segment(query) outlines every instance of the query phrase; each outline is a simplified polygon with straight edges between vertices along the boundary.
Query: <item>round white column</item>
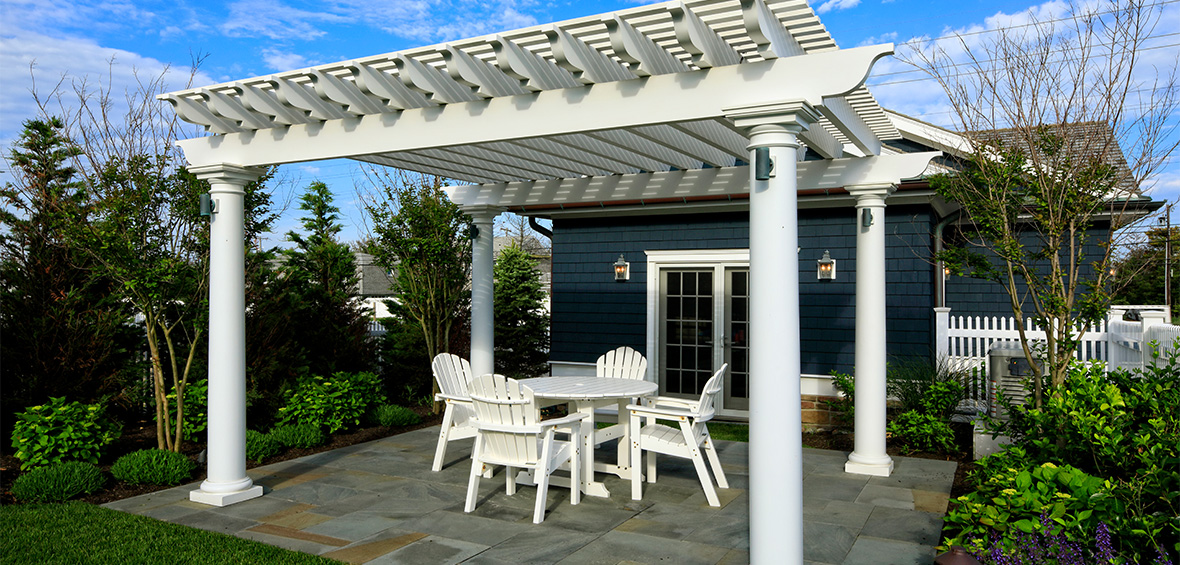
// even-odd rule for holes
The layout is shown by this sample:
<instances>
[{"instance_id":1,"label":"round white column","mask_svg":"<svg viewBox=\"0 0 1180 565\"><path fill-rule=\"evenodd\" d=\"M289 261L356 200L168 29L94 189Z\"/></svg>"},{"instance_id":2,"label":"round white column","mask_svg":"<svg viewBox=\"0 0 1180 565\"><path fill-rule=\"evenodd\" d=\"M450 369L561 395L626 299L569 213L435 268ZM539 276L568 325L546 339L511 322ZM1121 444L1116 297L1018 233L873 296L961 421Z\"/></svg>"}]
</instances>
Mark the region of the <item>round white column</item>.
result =
<instances>
[{"instance_id":1,"label":"round white column","mask_svg":"<svg viewBox=\"0 0 1180 565\"><path fill-rule=\"evenodd\" d=\"M264 489L254 485L246 473L245 448L246 416L245 343L245 287L244 264L245 253L243 187L260 176L261 171L229 165L213 165L189 169L199 178L209 181L214 212L210 218L210 243L208 369L207 477L198 490L190 492L190 500L216 506L223 506L261 496Z\"/></svg>"},{"instance_id":2,"label":"round white column","mask_svg":"<svg viewBox=\"0 0 1180 565\"><path fill-rule=\"evenodd\" d=\"M729 110L726 114L748 133L750 156L750 302L757 306L750 311L750 381L749 385L750 561L754 564L782 564L799 565L803 563L802 461L798 260L797 178L798 134L820 118L813 108L803 103L790 103ZM769 180L757 180L755 168L758 148L768 148L773 165Z\"/></svg>"},{"instance_id":3,"label":"round white column","mask_svg":"<svg viewBox=\"0 0 1180 565\"><path fill-rule=\"evenodd\" d=\"M845 187L856 199L857 250L856 257L855 394L854 449L845 465L845 472L878 476L889 476L893 469L893 461L886 453L886 321L885 198L895 189L892 184Z\"/></svg>"},{"instance_id":4,"label":"round white column","mask_svg":"<svg viewBox=\"0 0 1180 565\"><path fill-rule=\"evenodd\" d=\"M494 372L494 270L494 219L503 209L480 205L479 207L465 207L464 212L471 216L478 230L478 235L473 243L472 266L471 339L470 362L474 375L479 376Z\"/></svg>"}]
</instances>

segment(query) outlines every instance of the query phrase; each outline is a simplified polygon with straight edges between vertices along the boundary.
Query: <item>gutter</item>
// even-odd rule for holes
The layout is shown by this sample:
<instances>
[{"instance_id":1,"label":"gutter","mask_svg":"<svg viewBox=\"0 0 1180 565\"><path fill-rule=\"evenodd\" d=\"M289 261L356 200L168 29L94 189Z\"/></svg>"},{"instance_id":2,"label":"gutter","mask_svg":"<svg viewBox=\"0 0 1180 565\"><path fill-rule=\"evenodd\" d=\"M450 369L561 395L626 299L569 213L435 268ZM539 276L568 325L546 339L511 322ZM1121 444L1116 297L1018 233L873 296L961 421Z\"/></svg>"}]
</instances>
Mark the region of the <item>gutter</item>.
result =
<instances>
[{"instance_id":1,"label":"gutter","mask_svg":"<svg viewBox=\"0 0 1180 565\"><path fill-rule=\"evenodd\" d=\"M940 260L936 260L934 264L935 272L935 307L945 307L946 299L946 289L945 264ZM943 251L943 234L945 227L962 217L962 209L949 215L939 221L936 225L932 235L935 258Z\"/></svg>"}]
</instances>

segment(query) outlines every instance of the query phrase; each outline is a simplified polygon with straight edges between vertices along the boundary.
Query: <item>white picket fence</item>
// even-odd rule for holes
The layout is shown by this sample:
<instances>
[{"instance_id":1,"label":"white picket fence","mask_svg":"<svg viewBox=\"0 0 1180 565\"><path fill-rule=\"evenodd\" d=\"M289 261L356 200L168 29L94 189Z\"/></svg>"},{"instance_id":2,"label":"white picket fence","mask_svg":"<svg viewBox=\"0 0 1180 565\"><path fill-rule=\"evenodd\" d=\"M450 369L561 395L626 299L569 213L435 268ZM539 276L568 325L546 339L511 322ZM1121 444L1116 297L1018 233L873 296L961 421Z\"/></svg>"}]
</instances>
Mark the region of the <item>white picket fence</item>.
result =
<instances>
[{"instance_id":1,"label":"white picket fence","mask_svg":"<svg viewBox=\"0 0 1180 565\"><path fill-rule=\"evenodd\" d=\"M952 368L969 372L968 395L972 400L986 400L989 352L998 343L1018 344L1020 339L1017 323L1012 317L952 316L949 308L936 308L937 348L938 358ZM1133 369L1152 359L1149 343L1156 340L1163 350L1170 349L1176 338L1180 336L1180 327L1163 323L1164 313L1144 314L1144 321L1121 321L1125 308L1112 309L1110 322L1101 321L1085 329L1074 357L1086 361L1103 361L1109 369L1120 368ZM1031 340L1044 342L1045 331L1027 319L1025 327L1026 334Z\"/></svg>"}]
</instances>

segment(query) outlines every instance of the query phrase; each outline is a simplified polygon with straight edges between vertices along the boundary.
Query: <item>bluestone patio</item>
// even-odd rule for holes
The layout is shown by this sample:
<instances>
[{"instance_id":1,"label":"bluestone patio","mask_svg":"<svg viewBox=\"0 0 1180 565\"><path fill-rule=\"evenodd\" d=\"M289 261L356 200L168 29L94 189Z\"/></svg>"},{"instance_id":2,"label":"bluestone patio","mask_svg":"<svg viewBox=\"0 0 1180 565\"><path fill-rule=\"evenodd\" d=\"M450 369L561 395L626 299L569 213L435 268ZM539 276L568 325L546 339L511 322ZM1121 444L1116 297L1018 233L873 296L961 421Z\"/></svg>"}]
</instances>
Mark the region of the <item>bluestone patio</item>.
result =
<instances>
[{"instance_id":1,"label":"bluestone patio","mask_svg":"<svg viewBox=\"0 0 1180 565\"><path fill-rule=\"evenodd\" d=\"M569 505L569 490L558 487L549 490L546 518L541 526L530 523L536 489L524 486L513 497L506 496L502 472L481 481L478 507L470 515L462 512L470 464L470 442L458 442L448 450L446 466L438 474L430 471L438 430L436 426L353 446L251 469L248 474L268 495L225 507L211 507L188 500L197 483L110 503L107 507L352 563L394 564L505 563L619 564L650 563L696 564L749 563L747 443L718 441L721 461L732 488L719 490L721 508L708 506L690 460L660 458L658 483L645 485L642 501L631 501L629 482L601 473L612 495L608 498L584 497L578 506ZM932 564L956 467L955 462L899 457L889 478L844 473L847 452L803 449L804 559L810 564ZM614 451L609 443L599 449Z\"/></svg>"}]
</instances>

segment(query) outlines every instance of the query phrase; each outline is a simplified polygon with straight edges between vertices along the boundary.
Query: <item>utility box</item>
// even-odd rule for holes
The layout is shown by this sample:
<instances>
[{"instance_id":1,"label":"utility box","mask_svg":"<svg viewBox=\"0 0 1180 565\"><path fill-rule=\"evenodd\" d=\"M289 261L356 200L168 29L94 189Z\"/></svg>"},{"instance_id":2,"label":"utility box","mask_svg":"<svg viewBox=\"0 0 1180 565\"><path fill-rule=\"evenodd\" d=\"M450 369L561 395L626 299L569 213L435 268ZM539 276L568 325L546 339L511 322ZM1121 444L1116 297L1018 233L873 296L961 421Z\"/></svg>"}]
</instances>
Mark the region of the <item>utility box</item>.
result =
<instances>
[{"instance_id":1,"label":"utility box","mask_svg":"<svg viewBox=\"0 0 1180 565\"><path fill-rule=\"evenodd\" d=\"M1008 416L1004 407L999 399L1001 395L1015 405L1023 405L1027 395L1025 384L1032 375L1032 368L1019 342L1001 342L993 345L989 352L988 407L989 413L992 417L1006 420Z\"/></svg>"}]
</instances>

